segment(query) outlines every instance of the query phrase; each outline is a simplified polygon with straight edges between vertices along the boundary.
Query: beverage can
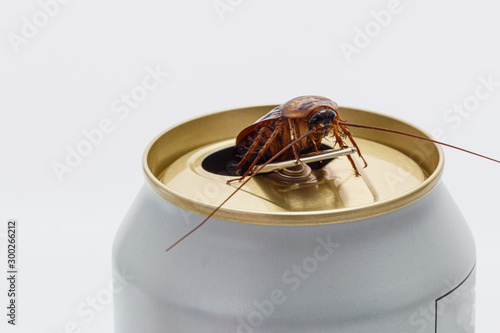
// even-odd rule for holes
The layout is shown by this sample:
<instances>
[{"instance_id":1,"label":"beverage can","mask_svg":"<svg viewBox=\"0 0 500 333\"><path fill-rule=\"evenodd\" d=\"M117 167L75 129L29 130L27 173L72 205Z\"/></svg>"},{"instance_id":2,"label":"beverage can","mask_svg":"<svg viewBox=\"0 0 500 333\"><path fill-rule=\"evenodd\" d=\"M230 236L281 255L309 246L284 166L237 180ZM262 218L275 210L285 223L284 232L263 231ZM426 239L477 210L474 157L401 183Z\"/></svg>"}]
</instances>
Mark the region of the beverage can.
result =
<instances>
[{"instance_id":1,"label":"beverage can","mask_svg":"<svg viewBox=\"0 0 500 333\"><path fill-rule=\"evenodd\" d=\"M366 168L355 155L351 155L362 176L356 177L346 156L336 158L324 166L311 165L307 172L272 172L255 176L218 210L206 224L169 251L165 250L201 222L234 192L239 183L226 184L235 162L232 150L237 133L277 105L264 105L217 112L186 121L161 133L145 148L143 167L146 181L118 230L113 247L113 274L118 276L124 272L134 277L114 298L115 333L148 332L274 332L331 332L342 333L385 332L408 333L414 332L465 333L474 332L475 243L468 225L441 179L444 166L444 156L441 147L433 143L360 128L351 130L368 164ZM337 112L350 122L389 128L426 137L430 136L410 123L379 113L341 106ZM333 141L323 140L326 146L333 146Z\"/></svg>"}]
</instances>

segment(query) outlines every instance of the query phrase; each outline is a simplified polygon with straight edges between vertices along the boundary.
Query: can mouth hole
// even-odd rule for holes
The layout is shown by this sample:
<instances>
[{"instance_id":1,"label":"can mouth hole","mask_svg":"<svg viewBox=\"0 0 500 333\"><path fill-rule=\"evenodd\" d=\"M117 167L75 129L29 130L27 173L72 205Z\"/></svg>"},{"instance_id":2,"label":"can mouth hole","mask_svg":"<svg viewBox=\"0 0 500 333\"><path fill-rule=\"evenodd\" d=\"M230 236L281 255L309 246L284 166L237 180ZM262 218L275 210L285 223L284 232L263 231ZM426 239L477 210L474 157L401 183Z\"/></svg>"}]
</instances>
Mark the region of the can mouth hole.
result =
<instances>
[{"instance_id":1,"label":"can mouth hole","mask_svg":"<svg viewBox=\"0 0 500 333\"><path fill-rule=\"evenodd\" d=\"M234 146L231 146L218 150L207 155L202 161L201 165L204 170L214 174L231 176L235 175L237 161L233 154Z\"/></svg>"},{"instance_id":2,"label":"can mouth hole","mask_svg":"<svg viewBox=\"0 0 500 333\"><path fill-rule=\"evenodd\" d=\"M206 171L215 174L227 176L236 176L236 167L238 160L234 155L233 151L235 146L230 146L213 152L207 155L203 160L201 164L202 168ZM322 168L334 159L327 159L325 160L309 163L307 164L311 169L316 170ZM332 146L322 143L320 149L322 150L332 149ZM313 148L300 152L301 155L313 152L315 148Z\"/></svg>"}]
</instances>

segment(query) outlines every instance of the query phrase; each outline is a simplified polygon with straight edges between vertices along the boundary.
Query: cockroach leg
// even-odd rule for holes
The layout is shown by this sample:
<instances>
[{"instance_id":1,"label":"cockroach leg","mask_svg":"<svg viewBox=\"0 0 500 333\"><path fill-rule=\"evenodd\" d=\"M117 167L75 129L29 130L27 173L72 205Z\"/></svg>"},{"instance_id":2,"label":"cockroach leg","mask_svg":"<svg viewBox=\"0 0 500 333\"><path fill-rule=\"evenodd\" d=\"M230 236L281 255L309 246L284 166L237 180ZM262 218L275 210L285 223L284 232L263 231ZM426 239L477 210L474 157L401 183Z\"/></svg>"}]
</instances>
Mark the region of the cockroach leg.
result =
<instances>
[{"instance_id":1,"label":"cockroach leg","mask_svg":"<svg viewBox=\"0 0 500 333\"><path fill-rule=\"evenodd\" d=\"M247 161L259 145L266 130L266 128L262 127L259 131L257 136L255 140L245 154L242 159L237 165L237 169L240 169L245 165Z\"/></svg>"},{"instance_id":2,"label":"cockroach leg","mask_svg":"<svg viewBox=\"0 0 500 333\"><path fill-rule=\"evenodd\" d=\"M291 139L291 141L295 141L297 137L297 135L295 125L292 119L288 118L290 119L287 119L290 133ZM296 147L295 143L292 147L293 152L294 156L297 161L298 164L299 162L299 155L296 148Z\"/></svg>"},{"instance_id":3,"label":"cockroach leg","mask_svg":"<svg viewBox=\"0 0 500 333\"><path fill-rule=\"evenodd\" d=\"M247 177L252 171L253 169L260 159L264 154L275 139L278 134L282 129L284 124L282 121L277 122L277 123L275 128L271 135L266 142L264 146L260 149L258 154L256 158L252 161L252 163L245 173L239 178L229 180L226 182L228 185L232 182L237 181L241 181Z\"/></svg>"},{"instance_id":4,"label":"cockroach leg","mask_svg":"<svg viewBox=\"0 0 500 333\"><path fill-rule=\"evenodd\" d=\"M335 123L331 126L332 127L336 140L340 147L343 149L348 147L343 141L341 137L338 129ZM351 156L349 154L347 157L349 160L355 172L355 174L356 176L360 176L360 174ZM359 150L356 145L355 149L356 148L359 153Z\"/></svg>"},{"instance_id":5,"label":"cockroach leg","mask_svg":"<svg viewBox=\"0 0 500 333\"><path fill-rule=\"evenodd\" d=\"M317 154L319 154L319 150L317 141L315 140L313 140L314 147Z\"/></svg>"},{"instance_id":6,"label":"cockroach leg","mask_svg":"<svg viewBox=\"0 0 500 333\"><path fill-rule=\"evenodd\" d=\"M363 161L365 165L364 166L365 169L367 167L367 163L363 156L362 155L359 148L357 144L354 140L350 132L345 125L341 122L339 122L339 125L344 133L347 135L350 141L357 150L359 156Z\"/></svg>"}]
</instances>

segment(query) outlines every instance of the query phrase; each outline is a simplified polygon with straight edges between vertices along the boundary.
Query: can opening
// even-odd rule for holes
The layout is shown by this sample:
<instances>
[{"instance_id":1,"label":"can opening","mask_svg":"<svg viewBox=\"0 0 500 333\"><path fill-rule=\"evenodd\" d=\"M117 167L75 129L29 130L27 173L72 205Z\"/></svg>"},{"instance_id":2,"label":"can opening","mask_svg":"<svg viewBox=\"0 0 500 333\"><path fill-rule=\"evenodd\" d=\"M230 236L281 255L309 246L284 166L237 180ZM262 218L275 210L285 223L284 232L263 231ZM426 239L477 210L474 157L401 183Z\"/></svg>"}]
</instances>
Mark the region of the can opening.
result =
<instances>
[{"instance_id":1,"label":"can opening","mask_svg":"<svg viewBox=\"0 0 500 333\"><path fill-rule=\"evenodd\" d=\"M236 166L238 162L233 152L235 146L229 146L211 153L206 156L203 160L201 164L202 168L206 171L215 174L229 176L236 176ZM308 163L307 164L312 170L316 170L320 169L324 167L334 159L326 159L320 161ZM322 143L320 150L325 150L332 149L332 147L326 144ZM313 148L306 150L301 152L301 155L310 153L315 152Z\"/></svg>"},{"instance_id":2,"label":"can opening","mask_svg":"<svg viewBox=\"0 0 500 333\"><path fill-rule=\"evenodd\" d=\"M236 166L237 161L233 155L234 146L231 146L224 148L207 155L203 160L201 165L204 170L214 174L223 175L227 176L235 174Z\"/></svg>"}]
</instances>

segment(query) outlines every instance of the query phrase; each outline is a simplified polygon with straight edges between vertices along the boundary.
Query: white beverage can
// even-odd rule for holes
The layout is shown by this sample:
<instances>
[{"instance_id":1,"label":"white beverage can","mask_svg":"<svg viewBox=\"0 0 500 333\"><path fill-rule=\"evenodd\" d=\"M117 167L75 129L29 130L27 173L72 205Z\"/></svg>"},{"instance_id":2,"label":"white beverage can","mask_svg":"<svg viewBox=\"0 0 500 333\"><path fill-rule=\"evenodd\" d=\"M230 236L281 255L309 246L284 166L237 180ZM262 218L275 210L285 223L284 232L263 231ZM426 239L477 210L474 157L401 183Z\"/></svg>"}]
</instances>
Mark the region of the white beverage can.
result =
<instances>
[{"instance_id":1,"label":"white beverage can","mask_svg":"<svg viewBox=\"0 0 500 333\"><path fill-rule=\"evenodd\" d=\"M167 248L197 225L226 199L239 184L226 182L234 177L226 172L233 162L232 147L239 131L272 109L275 104L218 112L187 121L162 133L151 142L144 153L143 164L146 181L117 233L113 250L113 274L118 276L124 272L133 277L114 299L115 333L159 332L190 333L194 332L275 333L305 332L365 333L469 333L474 332L475 243L468 225L444 184L440 181L444 164L443 150L433 143L387 133L355 128L352 132L368 166L352 155L362 176L356 177L346 156L337 158L321 168L314 167L306 176L296 177L275 172L255 176L225 204L198 230L167 252ZM429 135L409 123L378 113L342 107L337 112L350 122L389 128L425 137Z\"/></svg>"}]
</instances>

